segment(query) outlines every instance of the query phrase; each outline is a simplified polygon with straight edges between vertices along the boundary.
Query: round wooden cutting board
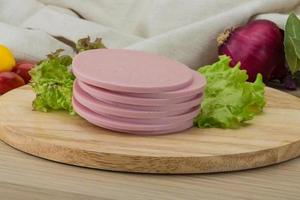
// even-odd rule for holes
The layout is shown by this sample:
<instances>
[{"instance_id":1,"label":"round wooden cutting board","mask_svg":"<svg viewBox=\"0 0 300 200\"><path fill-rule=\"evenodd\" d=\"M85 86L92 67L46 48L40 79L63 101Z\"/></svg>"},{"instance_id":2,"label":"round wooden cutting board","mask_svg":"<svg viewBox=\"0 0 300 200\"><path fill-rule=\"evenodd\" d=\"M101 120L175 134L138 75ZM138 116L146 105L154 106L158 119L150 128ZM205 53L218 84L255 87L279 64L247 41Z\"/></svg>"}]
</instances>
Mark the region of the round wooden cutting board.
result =
<instances>
[{"instance_id":1,"label":"round wooden cutting board","mask_svg":"<svg viewBox=\"0 0 300 200\"><path fill-rule=\"evenodd\" d=\"M266 92L267 100L267 105L264 113L257 117L242 128L233 130L213 129L201 129L193 128L181 133L159 136L138 136L113 132L90 124L78 116L70 116L66 113L60 112L43 113L32 110L31 103L35 96L30 87L26 86L10 92L0 97L0 138L8 144L20 150L36 156L68 164L101 169L131 172L156 173L199 173L216 172L240 170L265 166L285 161L300 156L300 99L283 92L268 88Z\"/></svg>"}]
</instances>

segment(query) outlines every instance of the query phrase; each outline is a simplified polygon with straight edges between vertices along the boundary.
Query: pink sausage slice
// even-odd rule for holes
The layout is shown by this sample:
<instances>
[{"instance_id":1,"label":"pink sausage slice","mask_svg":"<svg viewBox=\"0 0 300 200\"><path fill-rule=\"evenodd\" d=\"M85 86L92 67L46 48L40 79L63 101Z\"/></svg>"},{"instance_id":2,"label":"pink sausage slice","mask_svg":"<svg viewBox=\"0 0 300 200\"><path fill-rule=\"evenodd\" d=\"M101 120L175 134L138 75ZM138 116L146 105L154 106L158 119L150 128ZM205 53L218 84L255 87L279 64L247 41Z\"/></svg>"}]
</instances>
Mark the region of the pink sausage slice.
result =
<instances>
[{"instance_id":1,"label":"pink sausage slice","mask_svg":"<svg viewBox=\"0 0 300 200\"><path fill-rule=\"evenodd\" d=\"M147 119L137 118L131 118L121 117L110 115L98 113L108 118L116 121L132 123L137 124L160 124L173 123L187 121L194 119L198 114L200 109L199 107L196 107L191 109L187 112L179 115L163 117L161 118L151 118Z\"/></svg>"},{"instance_id":2,"label":"pink sausage slice","mask_svg":"<svg viewBox=\"0 0 300 200\"><path fill-rule=\"evenodd\" d=\"M193 77L192 70L183 64L161 56L149 53L122 49L97 49L95 50L91 50L80 53L73 58L72 71L78 79L91 85L110 90L135 93L156 93L181 89L191 84Z\"/></svg>"},{"instance_id":3,"label":"pink sausage slice","mask_svg":"<svg viewBox=\"0 0 300 200\"><path fill-rule=\"evenodd\" d=\"M90 110L79 103L78 103L74 97L72 102L75 110L79 115L88 121L98 126L106 128L112 127L120 131L129 132L133 131L133 133L136 132L143 132L141 131L150 132L160 132L170 130L177 132L177 128L179 130L188 128L187 125L188 123L190 128L193 124L193 120L183 122L179 122L166 124L153 125L141 124L133 124L128 122L124 122L116 121L109 119Z\"/></svg>"},{"instance_id":4,"label":"pink sausage slice","mask_svg":"<svg viewBox=\"0 0 300 200\"><path fill-rule=\"evenodd\" d=\"M205 88L206 82L206 81L205 77L198 72L194 71L193 72L193 80L191 84L181 89L168 92L156 93L123 93L124 95L136 97L149 98L174 98L191 96L194 94L203 93Z\"/></svg>"},{"instance_id":5,"label":"pink sausage slice","mask_svg":"<svg viewBox=\"0 0 300 200\"><path fill-rule=\"evenodd\" d=\"M116 106L117 107L130 109L135 110L139 110L158 111L169 111L181 109L186 108L190 108L200 104L201 101L204 95L200 94L198 95L192 99L189 100L181 103L177 103L169 104L158 106L148 106L124 104L123 103L113 102L102 99L98 99L98 100L106 103L112 106Z\"/></svg>"},{"instance_id":6,"label":"pink sausage slice","mask_svg":"<svg viewBox=\"0 0 300 200\"><path fill-rule=\"evenodd\" d=\"M173 123L177 121L186 121L191 120L195 118L199 112L200 108L199 106L192 108L185 112L181 114L163 117L147 118L138 118L140 117L135 118L134 115L122 116L121 118L120 116L111 114L101 110L102 109L95 109L94 107L90 107L86 104L82 104L83 105L94 112L103 116L109 119L111 119L116 121L125 122L136 124L158 124ZM72 97L79 103L81 104L81 103L80 100L76 99L76 96Z\"/></svg>"},{"instance_id":7,"label":"pink sausage slice","mask_svg":"<svg viewBox=\"0 0 300 200\"><path fill-rule=\"evenodd\" d=\"M149 136L162 135L171 133L175 133L183 131L192 127L193 126L193 122L192 124L191 121L184 122L183 124L178 126L178 127L171 129L164 130L158 131L138 131L124 130L118 129L114 127L112 127L105 125L98 124L98 122L97 121L89 120L89 122L93 124L101 127L107 129L118 132L134 134L135 135Z\"/></svg>"},{"instance_id":8,"label":"pink sausage slice","mask_svg":"<svg viewBox=\"0 0 300 200\"><path fill-rule=\"evenodd\" d=\"M113 91L102 89L101 88L90 85L78 80L76 80L77 84L87 93L94 97L101 100L110 101L118 103L133 105L137 105L137 106L141 105L146 106L160 106L172 104L185 102L193 99L199 95L200 91L197 93L195 93L190 96L179 97L167 99L159 98L147 98L139 97L127 96Z\"/></svg>"},{"instance_id":9,"label":"pink sausage slice","mask_svg":"<svg viewBox=\"0 0 300 200\"><path fill-rule=\"evenodd\" d=\"M81 89L76 81L73 90L73 95L78 102L97 113L129 118L140 118L144 119L155 118L160 118L170 116L178 115L189 112L193 108L198 108L202 100L202 96L195 99L190 102L187 102L176 105L172 105L175 107L156 107L130 106L118 105L105 102L94 98Z\"/></svg>"}]
</instances>

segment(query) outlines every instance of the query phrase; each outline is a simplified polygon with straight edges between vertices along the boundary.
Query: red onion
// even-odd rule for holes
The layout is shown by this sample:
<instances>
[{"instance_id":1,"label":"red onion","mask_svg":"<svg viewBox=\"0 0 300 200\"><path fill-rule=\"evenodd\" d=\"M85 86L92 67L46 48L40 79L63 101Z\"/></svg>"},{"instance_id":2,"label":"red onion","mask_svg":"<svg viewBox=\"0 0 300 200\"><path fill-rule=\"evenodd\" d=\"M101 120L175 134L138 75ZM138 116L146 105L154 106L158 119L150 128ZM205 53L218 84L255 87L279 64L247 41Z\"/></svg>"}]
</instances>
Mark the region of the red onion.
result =
<instances>
[{"instance_id":1,"label":"red onion","mask_svg":"<svg viewBox=\"0 0 300 200\"><path fill-rule=\"evenodd\" d=\"M241 69L246 69L249 77L247 80L253 82L256 78L257 74L261 73L265 81L269 81L271 79L278 79L282 80L287 74L287 68L285 67L284 40L283 34L276 24L267 20L255 20L244 26L233 29L227 30L218 37L219 51L219 55L226 55L232 58L230 65L235 66L239 61L241 64Z\"/></svg>"}]
</instances>

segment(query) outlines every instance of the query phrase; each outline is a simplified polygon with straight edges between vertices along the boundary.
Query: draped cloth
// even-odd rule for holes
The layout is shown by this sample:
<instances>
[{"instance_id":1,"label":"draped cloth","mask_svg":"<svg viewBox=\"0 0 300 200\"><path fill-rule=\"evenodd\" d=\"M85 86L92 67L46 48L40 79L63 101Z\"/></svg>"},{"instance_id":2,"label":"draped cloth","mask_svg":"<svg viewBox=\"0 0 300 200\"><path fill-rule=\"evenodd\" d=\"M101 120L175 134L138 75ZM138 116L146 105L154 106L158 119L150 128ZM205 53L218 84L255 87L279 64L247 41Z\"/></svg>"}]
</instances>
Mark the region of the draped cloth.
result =
<instances>
[{"instance_id":1,"label":"draped cloth","mask_svg":"<svg viewBox=\"0 0 300 200\"><path fill-rule=\"evenodd\" d=\"M190 67L195 69L202 65L215 61L217 57L217 48L216 37L227 28L242 25L253 19L270 19L283 29L289 12L300 14L300 0L172 0L0 0L0 43L10 47L17 59L23 59L37 61L44 58L46 54L62 47L67 54L74 54L72 47L72 42L84 37L89 36L93 39L100 36L107 48L124 48L157 53L174 59L184 63Z\"/></svg>"}]
</instances>

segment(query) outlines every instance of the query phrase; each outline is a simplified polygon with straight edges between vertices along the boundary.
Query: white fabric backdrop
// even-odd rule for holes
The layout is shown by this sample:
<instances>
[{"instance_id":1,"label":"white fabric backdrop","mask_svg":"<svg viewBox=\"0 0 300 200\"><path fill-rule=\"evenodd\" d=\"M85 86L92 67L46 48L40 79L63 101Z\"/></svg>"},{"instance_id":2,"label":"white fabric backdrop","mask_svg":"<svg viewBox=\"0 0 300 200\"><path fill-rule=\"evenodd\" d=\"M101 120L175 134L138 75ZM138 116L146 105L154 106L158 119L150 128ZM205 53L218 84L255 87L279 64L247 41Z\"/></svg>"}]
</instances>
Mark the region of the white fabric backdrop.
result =
<instances>
[{"instance_id":1,"label":"white fabric backdrop","mask_svg":"<svg viewBox=\"0 0 300 200\"><path fill-rule=\"evenodd\" d=\"M18 59L40 60L48 53L58 48L64 48L68 54L73 54L72 48L54 37L62 37L73 41L89 35L93 38L102 37L105 45L109 48L127 48L158 53L175 59L184 63L193 68L209 63L215 60L217 56L217 48L215 40L218 34L228 27L239 25L256 18L271 19L283 28L288 12L295 12L300 15L300 0L39 0L0 0L0 42L11 48Z\"/></svg>"}]
</instances>

